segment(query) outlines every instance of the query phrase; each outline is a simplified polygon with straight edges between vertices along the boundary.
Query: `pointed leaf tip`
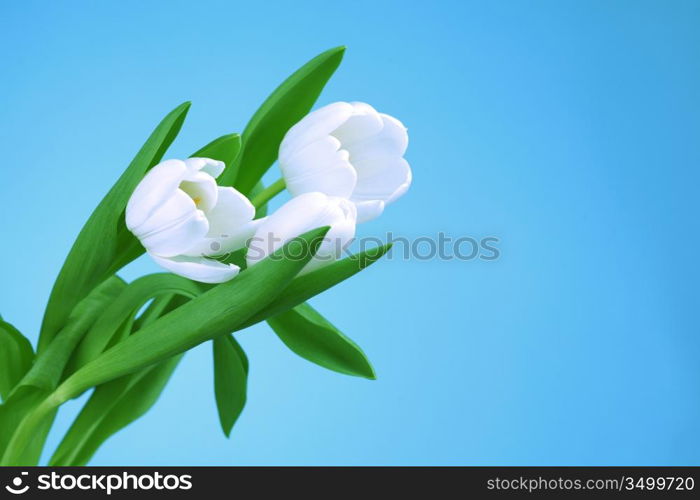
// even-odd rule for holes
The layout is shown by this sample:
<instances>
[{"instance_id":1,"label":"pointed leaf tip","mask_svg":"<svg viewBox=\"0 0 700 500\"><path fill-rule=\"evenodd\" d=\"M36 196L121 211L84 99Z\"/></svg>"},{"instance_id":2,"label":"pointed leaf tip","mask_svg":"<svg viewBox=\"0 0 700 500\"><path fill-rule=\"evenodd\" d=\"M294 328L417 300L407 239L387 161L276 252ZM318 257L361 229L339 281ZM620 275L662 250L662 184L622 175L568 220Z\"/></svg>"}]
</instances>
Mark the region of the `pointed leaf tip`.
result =
<instances>
[{"instance_id":1,"label":"pointed leaf tip","mask_svg":"<svg viewBox=\"0 0 700 500\"><path fill-rule=\"evenodd\" d=\"M267 319L268 323L286 346L299 356L320 366L341 373L373 380L376 379L375 371L362 349L307 303L303 303L295 308L276 316Z\"/></svg>"},{"instance_id":2,"label":"pointed leaf tip","mask_svg":"<svg viewBox=\"0 0 700 500\"><path fill-rule=\"evenodd\" d=\"M234 187L247 196L276 159L280 144L286 132L310 111L326 84L341 62L345 47L339 46L328 50L314 57L296 71L274 90L252 117L243 133L243 149L237 161L237 174Z\"/></svg>"}]
</instances>

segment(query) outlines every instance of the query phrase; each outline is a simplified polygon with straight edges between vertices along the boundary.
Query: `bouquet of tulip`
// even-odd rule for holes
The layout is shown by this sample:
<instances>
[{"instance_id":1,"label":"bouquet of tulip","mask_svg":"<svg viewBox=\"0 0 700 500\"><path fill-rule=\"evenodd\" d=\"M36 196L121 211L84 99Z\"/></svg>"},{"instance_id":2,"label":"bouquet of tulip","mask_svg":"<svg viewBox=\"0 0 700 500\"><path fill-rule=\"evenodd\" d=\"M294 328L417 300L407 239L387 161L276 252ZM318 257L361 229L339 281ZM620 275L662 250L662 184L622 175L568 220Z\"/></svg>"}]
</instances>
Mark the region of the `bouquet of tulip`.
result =
<instances>
[{"instance_id":1,"label":"bouquet of tulip","mask_svg":"<svg viewBox=\"0 0 700 500\"><path fill-rule=\"evenodd\" d=\"M340 253L355 236L356 224L374 218L409 188L412 172L403 157L409 139L401 122L362 103L337 102L309 112L342 58L344 48L334 48L315 57L280 85L255 113L241 136L232 133L215 139L186 159L161 160L182 126L190 103L180 105L164 118L82 228L58 276L48 302L36 348L12 325L0 318L0 463L4 465L37 465L59 406L90 389L94 390L48 462L52 465L85 465L104 441L152 408L186 350L211 340L216 402L223 431L228 436L246 401L248 358L232 334L264 320L295 354L330 370L373 379L375 373L361 349L305 301L364 269L388 251L388 244L340 259ZM122 268L145 252L167 272L146 275L128 283L117 275ZM260 179L277 159L283 177L265 188ZM267 202L286 188L293 198L269 215Z\"/></svg>"}]
</instances>

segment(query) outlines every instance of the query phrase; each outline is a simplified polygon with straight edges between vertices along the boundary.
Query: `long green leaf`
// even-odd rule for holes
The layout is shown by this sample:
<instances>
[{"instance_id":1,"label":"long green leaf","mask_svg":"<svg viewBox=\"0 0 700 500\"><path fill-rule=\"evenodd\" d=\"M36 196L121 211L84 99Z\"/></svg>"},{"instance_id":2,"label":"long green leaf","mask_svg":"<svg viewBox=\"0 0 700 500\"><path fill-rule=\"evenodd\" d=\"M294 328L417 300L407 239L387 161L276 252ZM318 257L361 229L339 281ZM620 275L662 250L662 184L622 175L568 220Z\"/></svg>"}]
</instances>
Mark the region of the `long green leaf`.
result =
<instances>
[{"instance_id":1,"label":"long green leaf","mask_svg":"<svg viewBox=\"0 0 700 500\"><path fill-rule=\"evenodd\" d=\"M233 184L233 179L236 179L238 165L236 161L241 149L242 142L240 134L230 134L218 138L208 144L193 154L192 157L204 157L222 161L226 164L225 170L217 180L218 185L229 186Z\"/></svg>"},{"instance_id":2,"label":"long green leaf","mask_svg":"<svg viewBox=\"0 0 700 500\"><path fill-rule=\"evenodd\" d=\"M329 227L324 227L309 232L286 243L282 248L231 281L219 285L147 326L137 335L130 336L76 372L57 389L56 395L70 398L86 389L140 369L185 351L205 341L233 331L248 318L271 302L313 256Z\"/></svg>"},{"instance_id":3,"label":"long green leaf","mask_svg":"<svg viewBox=\"0 0 700 500\"><path fill-rule=\"evenodd\" d=\"M366 356L359 346L346 336L308 304L304 303L286 312L268 319L268 323L287 347L302 358L326 368L340 373L372 379L376 378L375 372Z\"/></svg>"},{"instance_id":4,"label":"long green leaf","mask_svg":"<svg viewBox=\"0 0 700 500\"><path fill-rule=\"evenodd\" d=\"M24 414L36 405L41 400L42 394L35 390L23 391L22 389L14 390L20 380L24 377L31 367L34 357L34 353L30 343L15 327L0 318L0 364L3 404L0 404L0 454L2 454L10 439L14 430Z\"/></svg>"},{"instance_id":5,"label":"long green leaf","mask_svg":"<svg viewBox=\"0 0 700 500\"><path fill-rule=\"evenodd\" d=\"M21 378L25 375L32 365L34 358L34 352L30 342L12 325L0 318L0 397L2 401L6 401L10 393L17 384Z\"/></svg>"},{"instance_id":6,"label":"long green leaf","mask_svg":"<svg viewBox=\"0 0 700 500\"><path fill-rule=\"evenodd\" d=\"M167 115L154 131L126 170L94 211L79 234L56 280L46 309L37 350L41 352L46 349L55 335L64 325L75 305L97 285L108 277L115 261L118 257L120 241L119 229L123 224L123 213L131 193L149 168L157 164L178 133L191 103L184 103Z\"/></svg>"},{"instance_id":7,"label":"long green leaf","mask_svg":"<svg viewBox=\"0 0 700 500\"><path fill-rule=\"evenodd\" d=\"M100 312L126 285L119 277L112 277L93 290L88 296L81 300L69 317L65 326L57 335L46 351L37 355L36 361L31 368L15 387L4 404L0 406L0 454L4 453L5 449L19 423L40 404L59 382L66 363L77 343L87 330ZM36 465L52 422L55 412L50 412L44 420L38 425L30 441L16 458L16 463L24 465Z\"/></svg>"},{"instance_id":8,"label":"long green leaf","mask_svg":"<svg viewBox=\"0 0 700 500\"><path fill-rule=\"evenodd\" d=\"M141 308L150 300L158 296L176 294L192 298L200 294L202 288L191 280L169 273L157 273L140 277L126 286L116 298L104 309L82 341L76 350L69 368L71 372L83 366L97 357L109 346L117 343L130 332L136 315Z\"/></svg>"},{"instance_id":9,"label":"long green leaf","mask_svg":"<svg viewBox=\"0 0 700 500\"><path fill-rule=\"evenodd\" d=\"M99 448L108 438L146 413L155 403L164 389L182 357L179 355L152 366L101 385L97 387L64 437L51 459L48 465L59 466L76 466L85 465ZM141 327L151 323L164 314L175 309L189 300L186 296L171 294L157 298L138 319Z\"/></svg>"},{"instance_id":10,"label":"long green leaf","mask_svg":"<svg viewBox=\"0 0 700 500\"><path fill-rule=\"evenodd\" d=\"M220 423L224 433L228 438L236 421L242 412L246 402L247 393L248 359L241 347L231 334L213 339L214 379L215 394Z\"/></svg>"},{"instance_id":11,"label":"long green leaf","mask_svg":"<svg viewBox=\"0 0 700 500\"><path fill-rule=\"evenodd\" d=\"M19 424L3 455L1 465L21 464L28 443L59 405L89 388L137 371L179 354L203 342L234 331L248 318L271 302L312 258L329 228L327 226L306 233L287 242L283 247L233 280L219 285L143 328L138 335L132 335L80 369L66 380Z\"/></svg>"},{"instance_id":12,"label":"long green leaf","mask_svg":"<svg viewBox=\"0 0 700 500\"><path fill-rule=\"evenodd\" d=\"M166 294L157 297L149 304L145 311L136 318L133 323L132 332L137 331L147 324L150 323L159 317L165 314L166 309L171 310L175 308L168 309L169 303L176 297L182 297L174 294Z\"/></svg>"},{"instance_id":13,"label":"long green leaf","mask_svg":"<svg viewBox=\"0 0 700 500\"><path fill-rule=\"evenodd\" d=\"M233 185L244 194L249 194L253 188L276 159L281 141L288 130L309 112L326 84L341 62L345 47L336 47L317 56L308 62L288 78L271 94L254 115L243 132L243 148L236 162L237 168L232 172L237 172L237 176L232 178L226 176L225 180Z\"/></svg>"},{"instance_id":14,"label":"long green leaf","mask_svg":"<svg viewBox=\"0 0 700 500\"><path fill-rule=\"evenodd\" d=\"M387 244L364 251L327 265L309 273L295 278L279 295L274 301L247 320L238 329L240 330L279 314L285 312L356 274L376 261L389 251L392 245Z\"/></svg>"},{"instance_id":15,"label":"long green leaf","mask_svg":"<svg viewBox=\"0 0 700 500\"><path fill-rule=\"evenodd\" d=\"M143 415L154 405L182 357L179 355L130 375L125 376L97 387L50 460L49 466L81 466L86 464L101 445L112 435Z\"/></svg>"},{"instance_id":16,"label":"long green leaf","mask_svg":"<svg viewBox=\"0 0 700 500\"><path fill-rule=\"evenodd\" d=\"M112 276L92 290L89 295L80 301L69 317L64 328L58 333L46 351L37 355L37 360L24 378L20 381L19 386L33 386L50 392L58 385L66 365L77 345L105 308L119 296L126 287L126 283L120 278L116 276Z\"/></svg>"}]
</instances>

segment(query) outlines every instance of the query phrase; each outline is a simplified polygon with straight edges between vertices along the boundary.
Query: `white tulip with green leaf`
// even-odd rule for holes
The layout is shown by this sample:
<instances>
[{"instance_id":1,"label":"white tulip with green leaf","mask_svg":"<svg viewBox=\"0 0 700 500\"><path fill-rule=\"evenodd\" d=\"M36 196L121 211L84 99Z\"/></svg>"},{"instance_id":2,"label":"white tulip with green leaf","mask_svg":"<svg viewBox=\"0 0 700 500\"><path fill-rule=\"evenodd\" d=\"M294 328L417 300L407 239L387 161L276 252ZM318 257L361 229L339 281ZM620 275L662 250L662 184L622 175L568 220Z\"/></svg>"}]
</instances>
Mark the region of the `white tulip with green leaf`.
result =
<instances>
[{"instance_id":1,"label":"white tulip with green leaf","mask_svg":"<svg viewBox=\"0 0 700 500\"><path fill-rule=\"evenodd\" d=\"M228 437L246 402L249 360L233 334L265 320L291 352L330 370L373 380L375 372L361 349L306 301L361 271L389 251L389 244L341 259L336 245L344 246L354 237L356 222L374 218L409 187L412 174L403 156L408 142L404 126L364 104L336 103L309 113L328 80L340 64L344 50L341 46L318 55L282 83L260 107L241 134L222 135L183 160L162 160L183 125L190 103L179 105L159 124L117 182L98 205L79 234L57 278L48 301L36 348L11 324L0 318L0 465L37 465L53 422L62 404L92 389L90 396L48 462L52 465L85 465L108 438L143 415L154 405L185 352L204 342L211 341L214 355L213 382L221 426ZM145 253L169 272L149 274L127 283L119 275L123 267ZM265 188L260 180L278 158L285 178ZM268 216L267 203L286 186L294 197Z\"/></svg>"},{"instance_id":2,"label":"white tulip with green leaf","mask_svg":"<svg viewBox=\"0 0 700 500\"><path fill-rule=\"evenodd\" d=\"M220 283L230 280L238 274L240 267L233 264L226 264L211 258L242 249L255 230L258 221L254 221L255 209L248 199L234 188L217 186L215 179L223 173L225 166L223 162L205 158L191 158L184 160L167 160L153 167L136 188L127 205L125 217L126 226L139 240L151 257L161 266L179 275L204 283Z\"/></svg>"}]
</instances>

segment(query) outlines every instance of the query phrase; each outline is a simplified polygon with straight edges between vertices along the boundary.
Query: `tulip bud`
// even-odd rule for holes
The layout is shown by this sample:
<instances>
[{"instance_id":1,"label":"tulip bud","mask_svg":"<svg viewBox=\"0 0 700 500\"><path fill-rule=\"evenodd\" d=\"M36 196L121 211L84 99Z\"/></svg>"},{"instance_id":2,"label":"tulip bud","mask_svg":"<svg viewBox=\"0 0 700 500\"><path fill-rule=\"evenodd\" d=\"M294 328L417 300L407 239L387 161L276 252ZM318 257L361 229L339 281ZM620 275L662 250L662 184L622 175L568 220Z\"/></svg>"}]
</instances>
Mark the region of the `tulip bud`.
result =
<instances>
[{"instance_id":1,"label":"tulip bud","mask_svg":"<svg viewBox=\"0 0 700 500\"><path fill-rule=\"evenodd\" d=\"M149 254L158 264L176 274L204 283L218 283L230 280L237 275L240 270L238 266L227 264L208 258L225 254L245 246L245 242L253 233L258 221L253 221L255 209L248 199L233 188L217 186L215 179L224 171L225 163L205 158L190 158L186 160L167 160L153 167L134 190L126 209L126 226L138 238Z\"/></svg>"},{"instance_id":2,"label":"tulip bud","mask_svg":"<svg viewBox=\"0 0 700 500\"><path fill-rule=\"evenodd\" d=\"M338 258L355 236L356 210L354 204L343 198L333 197L318 192L306 193L291 199L261 223L250 241L246 258L249 266L254 265L281 247L288 241L304 233L322 226L331 226L312 260L305 266L301 273L306 273Z\"/></svg>"},{"instance_id":3,"label":"tulip bud","mask_svg":"<svg viewBox=\"0 0 700 500\"><path fill-rule=\"evenodd\" d=\"M380 215L386 206L404 194L411 184L412 176L410 166L403 157L408 144L407 130L400 121L388 115L379 113L368 104L336 102L310 113L288 131L280 146L279 155L279 164L289 192L294 196L310 192L321 192L331 196L349 199L356 206L358 222L368 221Z\"/></svg>"}]
</instances>

